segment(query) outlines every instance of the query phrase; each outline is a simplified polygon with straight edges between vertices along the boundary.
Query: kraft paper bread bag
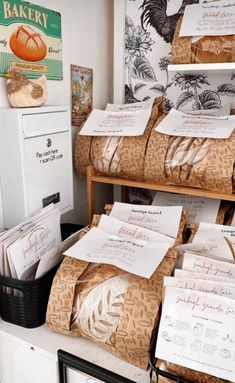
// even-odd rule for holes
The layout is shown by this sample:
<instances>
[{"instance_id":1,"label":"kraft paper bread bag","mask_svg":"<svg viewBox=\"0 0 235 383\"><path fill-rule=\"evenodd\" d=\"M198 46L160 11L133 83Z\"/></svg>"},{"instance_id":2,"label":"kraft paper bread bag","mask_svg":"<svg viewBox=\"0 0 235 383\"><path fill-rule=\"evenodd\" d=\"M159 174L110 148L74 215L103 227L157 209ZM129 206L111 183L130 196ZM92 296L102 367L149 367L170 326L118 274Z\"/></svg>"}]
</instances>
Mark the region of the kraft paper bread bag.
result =
<instances>
[{"instance_id":1,"label":"kraft paper bread bag","mask_svg":"<svg viewBox=\"0 0 235 383\"><path fill-rule=\"evenodd\" d=\"M149 140L145 158L145 172L144 177L146 182L184 186L192 187L227 193L233 193L233 176L235 160L235 131L226 139L217 139L169 136L152 130ZM163 114L157 121L156 126L160 123L165 116Z\"/></svg>"},{"instance_id":2,"label":"kraft paper bread bag","mask_svg":"<svg viewBox=\"0 0 235 383\"><path fill-rule=\"evenodd\" d=\"M143 369L148 369L148 353L152 339L152 335L159 320L159 309L161 302L164 275L171 275L177 258L177 252L170 249L150 279L139 277L125 272L114 266L102 264L91 264L66 256L57 272L52 285L47 311L46 324L52 330L65 334L75 336L83 336L93 341L124 360ZM118 321L112 325L115 331L107 336L103 334L104 328L111 325L107 320L107 313L111 310L107 302L109 294L115 294L116 285L121 289L112 300L119 308L119 312L115 311ZM73 310L79 302L84 303L85 307L82 312L81 329L79 325L71 325L76 322L76 317L80 313ZM95 296L95 303L90 304L93 300ZM104 309L107 305L108 311ZM104 314L102 319L103 309Z\"/></svg>"},{"instance_id":3,"label":"kraft paper bread bag","mask_svg":"<svg viewBox=\"0 0 235 383\"><path fill-rule=\"evenodd\" d=\"M124 177L135 180L143 180L144 176L144 158L149 135L157 119L161 114L163 110L163 99L159 97L154 100L151 114L145 130L144 134L140 136L128 137L86 136L81 136L78 131L75 139L74 160L75 168L78 174L83 176L86 175L87 166L92 165L98 173L109 176Z\"/></svg>"},{"instance_id":4,"label":"kraft paper bread bag","mask_svg":"<svg viewBox=\"0 0 235 383\"><path fill-rule=\"evenodd\" d=\"M192 37L180 37L179 34L181 26L182 20L182 16L177 23L173 39L172 46L172 63L175 64L207 63L214 63L235 62L235 35L213 36L201 36L194 41L193 42Z\"/></svg>"}]
</instances>

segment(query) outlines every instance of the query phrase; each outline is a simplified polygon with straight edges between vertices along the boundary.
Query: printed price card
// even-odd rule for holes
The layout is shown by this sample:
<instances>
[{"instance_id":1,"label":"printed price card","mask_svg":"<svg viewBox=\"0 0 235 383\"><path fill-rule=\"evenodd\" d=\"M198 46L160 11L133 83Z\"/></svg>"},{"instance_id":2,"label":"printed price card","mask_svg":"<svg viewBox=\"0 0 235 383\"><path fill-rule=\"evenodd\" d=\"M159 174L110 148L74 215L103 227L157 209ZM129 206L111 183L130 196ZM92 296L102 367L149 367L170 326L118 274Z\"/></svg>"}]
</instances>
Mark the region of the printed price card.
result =
<instances>
[{"instance_id":1,"label":"printed price card","mask_svg":"<svg viewBox=\"0 0 235 383\"><path fill-rule=\"evenodd\" d=\"M160 133L169 135L187 137L200 137L221 139L225 139L229 137L232 133L235 127L235 116L223 116L219 117L207 116L196 116L180 112L172 108L168 115L156 126L155 130Z\"/></svg>"},{"instance_id":2,"label":"printed price card","mask_svg":"<svg viewBox=\"0 0 235 383\"><path fill-rule=\"evenodd\" d=\"M226 379L230 381L234 381L235 371L235 304L234 300L201 292L182 289L171 287L166 287L165 292L165 296L161 320L158 335L155 356L164 360L195 370L215 376L219 378Z\"/></svg>"},{"instance_id":3,"label":"printed price card","mask_svg":"<svg viewBox=\"0 0 235 383\"><path fill-rule=\"evenodd\" d=\"M201 222L199 226L199 228L195 236L193 241L194 243L202 241L206 238L210 239L212 243L215 237L220 235L226 237L230 240L234 250L235 252L235 226L231 226L221 225L209 223Z\"/></svg>"},{"instance_id":4,"label":"printed price card","mask_svg":"<svg viewBox=\"0 0 235 383\"><path fill-rule=\"evenodd\" d=\"M137 111L121 110L115 111L111 110L103 111L95 109L91 112L88 118L82 128L80 132L81 135L96 136L137 136L143 134L151 114L151 108Z\"/></svg>"},{"instance_id":5,"label":"printed price card","mask_svg":"<svg viewBox=\"0 0 235 383\"><path fill-rule=\"evenodd\" d=\"M189 216L187 220L187 224L196 223L200 223L201 221L205 221L215 223L219 209L220 204L220 200L197 197L177 194L164 192L156 192L152 205L157 206L184 206L189 212Z\"/></svg>"},{"instance_id":6,"label":"printed price card","mask_svg":"<svg viewBox=\"0 0 235 383\"><path fill-rule=\"evenodd\" d=\"M169 242L173 245L175 241L174 238L168 236L157 232L152 230L147 229L143 227L124 222L106 215L102 215L101 219L98 226L99 229L107 233L116 235L122 237L131 238L139 240L158 242Z\"/></svg>"},{"instance_id":7,"label":"printed price card","mask_svg":"<svg viewBox=\"0 0 235 383\"><path fill-rule=\"evenodd\" d=\"M141 240L137 240L129 238L124 238L114 235L108 234L95 227L88 232L88 233L69 249L64 253L65 255L89 262L111 264L116 266L126 271L146 278L150 278L152 274L159 265L171 245L170 243L160 243L148 242Z\"/></svg>"},{"instance_id":8,"label":"printed price card","mask_svg":"<svg viewBox=\"0 0 235 383\"><path fill-rule=\"evenodd\" d=\"M178 233L179 227L182 211L182 206L162 206L137 205L129 204L125 203L115 202L112 210L110 216L119 220L140 226L146 228L150 230L157 231L163 234L176 238Z\"/></svg>"},{"instance_id":9,"label":"printed price card","mask_svg":"<svg viewBox=\"0 0 235 383\"><path fill-rule=\"evenodd\" d=\"M180 31L180 36L202 36L231 35L235 34L235 4L234 0L224 0L222 1L214 2L202 4L194 4L186 6L184 14Z\"/></svg>"},{"instance_id":10,"label":"printed price card","mask_svg":"<svg viewBox=\"0 0 235 383\"><path fill-rule=\"evenodd\" d=\"M183 260L182 269L186 270L200 273L208 275L223 277L231 279L235 279L235 263L223 261L207 257L197 255L189 253L184 253Z\"/></svg>"}]
</instances>

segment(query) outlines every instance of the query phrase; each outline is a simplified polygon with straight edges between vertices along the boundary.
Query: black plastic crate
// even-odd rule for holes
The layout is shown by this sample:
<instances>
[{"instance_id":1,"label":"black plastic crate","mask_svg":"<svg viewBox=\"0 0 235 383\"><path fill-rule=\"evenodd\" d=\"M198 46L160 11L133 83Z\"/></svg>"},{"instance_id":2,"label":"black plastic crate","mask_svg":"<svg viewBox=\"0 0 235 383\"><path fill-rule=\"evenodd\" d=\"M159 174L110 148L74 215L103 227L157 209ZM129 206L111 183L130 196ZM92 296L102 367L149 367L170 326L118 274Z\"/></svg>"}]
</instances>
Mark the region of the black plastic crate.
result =
<instances>
[{"instance_id":1,"label":"black plastic crate","mask_svg":"<svg viewBox=\"0 0 235 383\"><path fill-rule=\"evenodd\" d=\"M42 325L45 321L47 306L52 282L55 274L58 268L58 265L42 277L32 281L20 280L13 278L0 275L0 315L3 320L22 327L30 328L34 328Z\"/></svg>"}]
</instances>

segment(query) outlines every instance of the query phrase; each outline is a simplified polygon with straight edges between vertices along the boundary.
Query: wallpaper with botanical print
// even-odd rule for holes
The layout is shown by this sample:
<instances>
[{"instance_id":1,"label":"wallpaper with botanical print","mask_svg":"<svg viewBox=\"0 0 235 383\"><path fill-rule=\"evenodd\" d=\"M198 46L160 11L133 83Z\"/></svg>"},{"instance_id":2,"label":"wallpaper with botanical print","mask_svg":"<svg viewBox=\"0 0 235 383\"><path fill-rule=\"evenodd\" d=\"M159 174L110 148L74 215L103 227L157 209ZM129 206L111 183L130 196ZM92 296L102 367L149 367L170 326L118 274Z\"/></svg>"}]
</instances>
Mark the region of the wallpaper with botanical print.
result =
<instances>
[{"instance_id":1,"label":"wallpaper with botanical print","mask_svg":"<svg viewBox=\"0 0 235 383\"><path fill-rule=\"evenodd\" d=\"M127 103L145 100L150 97L164 95L166 111L173 107L183 110L193 110L219 108L228 103L235 107L235 76L230 73L217 75L218 73L207 75L200 73L193 75L172 72L168 73L168 65L171 61L171 45L176 24L186 5L200 2L197 0L126 0L125 52L125 69L126 73L125 94L125 100Z\"/></svg>"}]
</instances>

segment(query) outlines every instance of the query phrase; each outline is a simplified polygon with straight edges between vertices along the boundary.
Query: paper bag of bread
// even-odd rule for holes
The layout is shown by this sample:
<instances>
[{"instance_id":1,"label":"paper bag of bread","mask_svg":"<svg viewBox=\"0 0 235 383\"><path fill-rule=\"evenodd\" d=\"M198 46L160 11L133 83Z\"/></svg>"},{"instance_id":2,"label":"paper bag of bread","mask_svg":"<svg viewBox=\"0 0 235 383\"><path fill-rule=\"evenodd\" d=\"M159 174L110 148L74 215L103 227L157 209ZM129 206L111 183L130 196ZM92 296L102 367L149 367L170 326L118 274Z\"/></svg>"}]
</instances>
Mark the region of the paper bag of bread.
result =
<instances>
[{"instance_id":1,"label":"paper bag of bread","mask_svg":"<svg viewBox=\"0 0 235 383\"><path fill-rule=\"evenodd\" d=\"M139 136L126 137L98 136L84 136L80 135L78 130L75 141L74 160L75 168L78 174L83 176L86 175L87 166L92 165L98 173L109 176L125 177L130 179L139 180L143 180L144 174L144 158L149 136L152 129L157 119L163 110L163 102L161 97L155 99L152 108L151 114L143 135Z\"/></svg>"},{"instance_id":2,"label":"paper bag of bread","mask_svg":"<svg viewBox=\"0 0 235 383\"><path fill-rule=\"evenodd\" d=\"M235 160L235 131L226 139L220 139L201 137L192 137L172 136L160 133L152 130L149 140L145 158L145 172L144 177L146 182L175 185L185 186L227 193L233 193L233 175ZM166 115L162 115L158 120L156 126L160 123Z\"/></svg>"},{"instance_id":3,"label":"paper bag of bread","mask_svg":"<svg viewBox=\"0 0 235 383\"><path fill-rule=\"evenodd\" d=\"M68 335L85 337L95 342L124 360L143 369L147 369L148 363L148 353L150 346L153 332L159 320L159 308L161 303L163 280L164 275L171 275L174 268L177 252L170 249L161 263L150 279L143 278L125 272L114 266L103 264L91 264L66 256L56 274L53 283L48 304L46 324L52 330Z\"/></svg>"},{"instance_id":4,"label":"paper bag of bread","mask_svg":"<svg viewBox=\"0 0 235 383\"><path fill-rule=\"evenodd\" d=\"M66 256L56 274L53 283L48 304L46 323L49 328L61 333L74 336L80 336L90 339L121 358L141 368L146 369L148 365L148 354L153 335L159 320L159 310L162 298L163 278L172 274L177 258L178 252L170 248L157 268L149 279L129 273L115 266L106 264L90 263ZM175 243L180 241L187 217L187 212L182 209ZM92 226L98 225L100 217L96 215L92 222ZM88 232L89 228L82 230Z\"/></svg>"},{"instance_id":5,"label":"paper bag of bread","mask_svg":"<svg viewBox=\"0 0 235 383\"><path fill-rule=\"evenodd\" d=\"M187 37L179 36L183 15L177 23L173 39L172 46L172 63L175 64L207 63L218 63L235 62L235 35L213 36L209 36Z\"/></svg>"}]
</instances>

